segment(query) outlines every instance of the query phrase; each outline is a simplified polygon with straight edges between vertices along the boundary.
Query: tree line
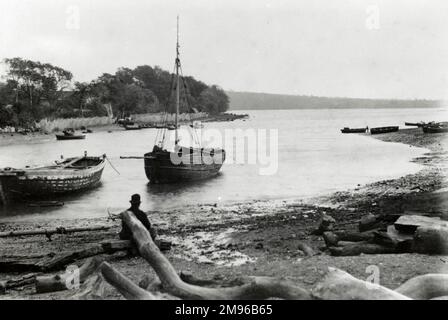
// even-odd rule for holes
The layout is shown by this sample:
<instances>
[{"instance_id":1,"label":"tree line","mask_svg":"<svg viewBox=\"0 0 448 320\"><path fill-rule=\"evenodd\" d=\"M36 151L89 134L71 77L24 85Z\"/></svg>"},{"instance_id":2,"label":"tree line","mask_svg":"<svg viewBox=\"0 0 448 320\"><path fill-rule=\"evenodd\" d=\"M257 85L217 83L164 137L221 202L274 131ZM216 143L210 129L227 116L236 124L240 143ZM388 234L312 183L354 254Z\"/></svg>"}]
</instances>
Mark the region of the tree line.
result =
<instances>
[{"instance_id":1,"label":"tree line","mask_svg":"<svg viewBox=\"0 0 448 320\"><path fill-rule=\"evenodd\" d=\"M134 114L162 112L175 112L175 96L176 82L173 74L157 66L142 65L133 69L121 67L113 74L105 73L90 82L78 82L73 80L73 74L69 71L52 64L18 58L12 58L3 60L7 71L0 85L0 126L16 126L27 127L44 118L52 119L63 118L105 116L125 117ZM225 92L219 87L215 85L210 86L190 76L182 77L180 84L181 97L180 112L204 112L215 114L227 111L229 104L229 100Z\"/></svg>"}]
</instances>

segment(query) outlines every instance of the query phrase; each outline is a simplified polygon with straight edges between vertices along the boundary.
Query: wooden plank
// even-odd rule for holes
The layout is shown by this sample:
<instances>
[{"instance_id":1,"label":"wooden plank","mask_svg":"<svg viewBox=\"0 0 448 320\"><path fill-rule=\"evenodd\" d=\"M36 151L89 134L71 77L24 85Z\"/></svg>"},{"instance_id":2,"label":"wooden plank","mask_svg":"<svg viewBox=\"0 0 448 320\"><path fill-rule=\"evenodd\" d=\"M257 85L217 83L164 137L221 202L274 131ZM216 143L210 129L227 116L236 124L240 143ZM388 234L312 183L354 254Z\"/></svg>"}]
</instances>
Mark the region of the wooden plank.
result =
<instances>
[{"instance_id":1,"label":"wooden plank","mask_svg":"<svg viewBox=\"0 0 448 320\"><path fill-rule=\"evenodd\" d=\"M20 231L0 232L0 238L9 237L25 236L42 235L65 234L71 233L82 232L96 231L103 230L107 230L112 227L106 226L94 226L92 227L69 228L60 227L53 229L47 229Z\"/></svg>"},{"instance_id":2,"label":"wooden plank","mask_svg":"<svg viewBox=\"0 0 448 320\"><path fill-rule=\"evenodd\" d=\"M404 233L408 233L412 234L420 227L448 227L448 221L441 220L439 217L431 217L416 215L403 215L394 223L396 230Z\"/></svg>"}]
</instances>

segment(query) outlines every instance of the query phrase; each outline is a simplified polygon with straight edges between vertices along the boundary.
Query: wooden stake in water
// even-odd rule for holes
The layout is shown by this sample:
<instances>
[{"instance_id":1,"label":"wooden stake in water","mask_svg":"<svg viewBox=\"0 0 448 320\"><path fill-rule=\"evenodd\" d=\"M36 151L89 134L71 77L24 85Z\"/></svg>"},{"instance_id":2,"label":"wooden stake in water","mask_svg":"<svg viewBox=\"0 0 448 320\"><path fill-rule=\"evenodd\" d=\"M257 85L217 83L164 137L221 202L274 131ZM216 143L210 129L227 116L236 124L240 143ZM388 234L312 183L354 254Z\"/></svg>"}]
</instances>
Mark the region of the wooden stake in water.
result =
<instances>
[{"instance_id":1,"label":"wooden stake in water","mask_svg":"<svg viewBox=\"0 0 448 320\"><path fill-rule=\"evenodd\" d=\"M0 180L0 204L2 205L6 205L7 203L7 198L5 192L4 192L2 183Z\"/></svg>"}]
</instances>

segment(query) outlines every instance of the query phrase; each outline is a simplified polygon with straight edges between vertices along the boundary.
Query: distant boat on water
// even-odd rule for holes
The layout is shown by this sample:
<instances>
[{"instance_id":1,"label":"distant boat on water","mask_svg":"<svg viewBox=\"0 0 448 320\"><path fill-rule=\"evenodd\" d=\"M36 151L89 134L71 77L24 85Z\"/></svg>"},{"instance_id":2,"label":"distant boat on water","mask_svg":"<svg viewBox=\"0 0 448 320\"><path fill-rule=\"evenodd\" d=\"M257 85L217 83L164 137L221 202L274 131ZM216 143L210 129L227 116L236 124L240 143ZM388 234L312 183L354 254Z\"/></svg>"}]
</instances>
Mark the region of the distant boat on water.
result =
<instances>
[{"instance_id":1,"label":"distant boat on water","mask_svg":"<svg viewBox=\"0 0 448 320\"><path fill-rule=\"evenodd\" d=\"M364 128L353 128L345 127L340 131L343 133L365 133L368 129L368 127Z\"/></svg>"},{"instance_id":2,"label":"distant boat on water","mask_svg":"<svg viewBox=\"0 0 448 320\"><path fill-rule=\"evenodd\" d=\"M386 127L380 127L370 128L370 133L373 134L379 134L386 133L395 132L399 130L399 126L390 126Z\"/></svg>"},{"instance_id":3,"label":"distant boat on water","mask_svg":"<svg viewBox=\"0 0 448 320\"><path fill-rule=\"evenodd\" d=\"M74 130L72 129L66 129L61 133L63 134L56 134L56 139L59 140L78 140L85 139L86 135L84 134L76 134Z\"/></svg>"}]
</instances>

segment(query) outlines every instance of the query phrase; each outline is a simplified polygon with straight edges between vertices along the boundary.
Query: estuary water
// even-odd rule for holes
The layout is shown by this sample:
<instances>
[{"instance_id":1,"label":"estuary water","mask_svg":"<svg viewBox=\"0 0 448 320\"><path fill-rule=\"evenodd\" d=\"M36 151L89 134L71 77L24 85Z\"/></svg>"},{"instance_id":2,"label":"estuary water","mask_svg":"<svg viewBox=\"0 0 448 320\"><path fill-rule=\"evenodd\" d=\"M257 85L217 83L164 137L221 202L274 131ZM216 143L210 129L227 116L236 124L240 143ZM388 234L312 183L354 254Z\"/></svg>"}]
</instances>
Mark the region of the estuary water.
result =
<instances>
[{"instance_id":1,"label":"estuary water","mask_svg":"<svg viewBox=\"0 0 448 320\"><path fill-rule=\"evenodd\" d=\"M141 156L152 149L156 135L156 128L133 131L100 132L89 134L85 140L73 141L58 141L50 134L46 140L28 144L0 147L0 167L22 167L26 165L39 165L51 162L60 158L81 155L86 151L90 155L106 154L119 174L108 163L103 174L102 183L98 188L74 195L61 197L65 205L57 208L32 208L22 203L0 208L0 220L105 217L107 208L114 212L125 209L132 194L139 193L142 197L142 208L146 210L170 209L193 204L239 202L249 200L283 199L290 198L306 198L355 187L359 184L394 178L416 172L423 167L410 161L428 151L402 144L381 142L366 135L340 133L340 129L345 126L354 127L399 125L404 128L404 121L440 121L448 119L446 109L436 109L341 109L237 111L249 114L249 119L230 122L206 123L204 130L212 128L221 132L239 129L258 134L261 130L276 130L278 138L277 142L269 146L269 154L264 163L234 163L236 158L230 154L217 177L205 181L183 184L161 185L150 185L145 175L143 160L120 159L120 156ZM253 142L248 141L245 151L256 158L258 154ZM267 175L262 175L260 169L269 167L274 169ZM225 146L225 142L214 142Z\"/></svg>"}]
</instances>

